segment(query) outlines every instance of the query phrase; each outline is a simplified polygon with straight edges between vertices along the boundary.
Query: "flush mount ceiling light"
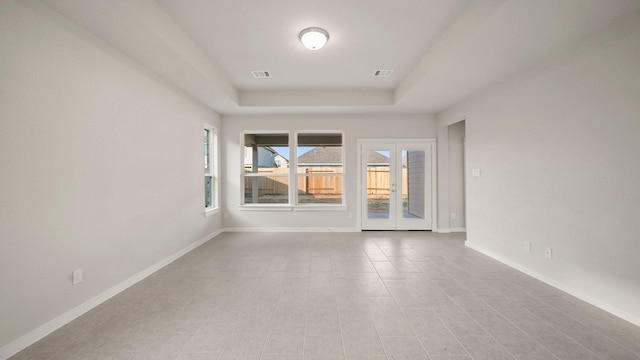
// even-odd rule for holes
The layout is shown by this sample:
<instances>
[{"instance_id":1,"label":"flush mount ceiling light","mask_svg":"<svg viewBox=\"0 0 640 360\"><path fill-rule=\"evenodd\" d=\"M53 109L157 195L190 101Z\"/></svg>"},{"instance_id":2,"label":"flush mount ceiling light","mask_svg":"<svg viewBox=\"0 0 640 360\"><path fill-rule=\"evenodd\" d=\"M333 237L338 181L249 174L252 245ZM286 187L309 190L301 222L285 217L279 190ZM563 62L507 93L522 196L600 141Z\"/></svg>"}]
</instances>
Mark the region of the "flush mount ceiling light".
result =
<instances>
[{"instance_id":1,"label":"flush mount ceiling light","mask_svg":"<svg viewBox=\"0 0 640 360\"><path fill-rule=\"evenodd\" d=\"M323 29L316 27L310 27L303 30L299 33L299 38L303 45L307 48L311 50L318 50L322 48L327 42L329 38L328 32Z\"/></svg>"}]
</instances>

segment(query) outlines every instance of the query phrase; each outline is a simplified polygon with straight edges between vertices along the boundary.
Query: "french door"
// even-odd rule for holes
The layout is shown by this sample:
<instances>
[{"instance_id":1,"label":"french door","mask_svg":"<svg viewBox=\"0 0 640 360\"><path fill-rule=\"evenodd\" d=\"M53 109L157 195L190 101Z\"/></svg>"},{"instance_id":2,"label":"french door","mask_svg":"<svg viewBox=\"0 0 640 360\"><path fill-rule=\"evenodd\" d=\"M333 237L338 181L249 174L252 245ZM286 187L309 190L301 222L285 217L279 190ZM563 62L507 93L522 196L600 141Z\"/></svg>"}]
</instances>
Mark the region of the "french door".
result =
<instances>
[{"instance_id":1,"label":"french door","mask_svg":"<svg viewBox=\"0 0 640 360\"><path fill-rule=\"evenodd\" d=\"M432 143L418 142L414 143L406 142L361 143L361 181L362 217L361 222L363 230L431 230L432 224Z\"/></svg>"}]
</instances>

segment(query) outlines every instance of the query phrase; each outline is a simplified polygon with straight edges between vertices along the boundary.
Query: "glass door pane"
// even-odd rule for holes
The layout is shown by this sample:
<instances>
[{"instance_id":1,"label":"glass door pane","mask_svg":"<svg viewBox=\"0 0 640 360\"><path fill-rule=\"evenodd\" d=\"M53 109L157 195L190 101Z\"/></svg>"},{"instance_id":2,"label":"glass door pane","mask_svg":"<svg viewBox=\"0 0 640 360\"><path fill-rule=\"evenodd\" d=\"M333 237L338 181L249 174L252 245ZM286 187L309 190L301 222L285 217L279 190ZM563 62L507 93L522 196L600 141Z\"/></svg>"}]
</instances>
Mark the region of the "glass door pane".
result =
<instances>
[{"instance_id":1,"label":"glass door pane","mask_svg":"<svg viewBox=\"0 0 640 360\"><path fill-rule=\"evenodd\" d=\"M396 216L396 229L401 230L426 230L431 229L431 173L431 145L423 143L407 143L405 144L397 144L397 156L396 160L400 169L397 173L399 188L397 202L398 210Z\"/></svg>"},{"instance_id":2,"label":"glass door pane","mask_svg":"<svg viewBox=\"0 0 640 360\"><path fill-rule=\"evenodd\" d=\"M406 219L424 219L425 215L425 174L425 151L419 150L403 150L402 153L402 206L403 212L402 217Z\"/></svg>"},{"instance_id":3,"label":"glass door pane","mask_svg":"<svg viewBox=\"0 0 640 360\"><path fill-rule=\"evenodd\" d=\"M389 219L391 215L390 209L391 199L391 183L390 152L387 150L367 150L366 155L367 162L366 171L367 187L366 191L367 201L367 218L372 219Z\"/></svg>"}]
</instances>

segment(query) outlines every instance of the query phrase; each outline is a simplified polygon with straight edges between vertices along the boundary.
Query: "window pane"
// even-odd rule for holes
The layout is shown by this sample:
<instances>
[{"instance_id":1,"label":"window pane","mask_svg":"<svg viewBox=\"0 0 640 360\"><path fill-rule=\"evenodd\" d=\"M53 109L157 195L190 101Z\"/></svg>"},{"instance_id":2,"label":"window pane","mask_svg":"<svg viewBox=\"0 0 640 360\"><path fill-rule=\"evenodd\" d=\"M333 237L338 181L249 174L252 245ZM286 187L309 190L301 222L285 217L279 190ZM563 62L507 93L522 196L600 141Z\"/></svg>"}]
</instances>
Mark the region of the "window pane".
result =
<instances>
[{"instance_id":1,"label":"window pane","mask_svg":"<svg viewBox=\"0 0 640 360\"><path fill-rule=\"evenodd\" d=\"M289 201L288 197L289 187L288 177L284 176L246 176L244 179L244 204L287 204Z\"/></svg>"},{"instance_id":2,"label":"window pane","mask_svg":"<svg viewBox=\"0 0 640 360\"><path fill-rule=\"evenodd\" d=\"M298 176L298 204L308 203L331 204L342 204L342 186L343 176L303 176Z\"/></svg>"},{"instance_id":3,"label":"window pane","mask_svg":"<svg viewBox=\"0 0 640 360\"><path fill-rule=\"evenodd\" d=\"M211 160L210 151L210 130L206 129L204 129L204 163L205 173L209 173L211 169L210 158Z\"/></svg>"},{"instance_id":4,"label":"window pane","mask_svg":"<svg viewBox=\"0 0 640 360\"><path fill-rule=\"evenodd\" d=\"M252 173L265 172L268 170L285 169L284 172L288 172L289 164L289 157L288 134L245 134L244 145L244 166L245 172Z\"/></svg>"},{"instance_id":5,"label":"window pane","mask_svg":"<svg viewBox=\"0 0 640 360\"><path fill-rule=\"evenodd\" d=\"M297 203L302 204L306 203L317 204L341 204L343 200L343 150L341 133L298 133L297 157L298 189L298 196Z\"/></svg>"},{"instance_id":6,"label":"window pane","mask_svg":"<svg viewBox=\"0 0 640 360\"><path fill-rule=\"evenodd\" d=\"M213 203L212 179L212 177L210 176L205 176L205 208L207 208L212 207Z\"/></svg>"},{"instance_id":7,"label":"window pane","mask_svg":"<svg viewBox=\"0 0 640 360\"><path fill-rule=\"evenodd\" d=\"M331 133L327 134L298 134L297 160L298 164L297 173L308 173L308 169L319 169L315 171L321 171L325 172L329 169L333 169L332 173L342 173L342 134Z\"/></svg>"}]
</instances>

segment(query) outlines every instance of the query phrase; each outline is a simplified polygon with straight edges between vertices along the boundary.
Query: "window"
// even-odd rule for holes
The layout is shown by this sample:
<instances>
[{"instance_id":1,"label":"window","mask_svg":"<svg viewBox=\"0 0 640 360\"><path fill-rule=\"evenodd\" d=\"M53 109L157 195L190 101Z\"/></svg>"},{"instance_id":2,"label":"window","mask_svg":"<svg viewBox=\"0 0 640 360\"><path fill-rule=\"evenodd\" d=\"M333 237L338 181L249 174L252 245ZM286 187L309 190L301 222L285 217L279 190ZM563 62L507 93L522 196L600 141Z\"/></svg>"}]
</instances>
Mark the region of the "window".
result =
<instances>
[{"instance_id":1,"label":"window","mask_svg":"<svg viewBox=\"0 0 640 360\"><path fill-rule=\"evenodd\" d=\"M215 128L205 124L204 133L204 200L205 214L213 214L218 207L218 196L217 151L217 136Z\"/></svg>"},{"instance_id":2,"label":"window","mask_svg":"<svg viewBox=\"0 0 640 360\"><path fill-rule=\"evenodd\" d=\"M291 138L288 132L277 132L242 132L243 164L242 179L243 189L242 204L264 206L271 205L291 209L292 204L297 209L319 209L318 205L326 205L335 210L337 205L344 205L343 186L344 167L343 136L342 132L316 132L310 131L298 132Z\"/></svg>"},{"instance_id":3,"label":"window","mask_svg":"<svg viewBox=\"0 0 640 360\"><path fill-rule=\"evenodd\" d=\"M285 132L275 133L243 133L243 163L242 182L244 186L244 194L242 204L289 204L289 134Z\"/></svg>"},{"instance_id":4,"label":"window","mask_svg":"<svg viewBox=\"0 0 640 360\"><path fill-rule=\"evenodd\" d=\"M297 204L343 204L343 150L341 133L301 133L297 134Z\"/></svg>"}]
</instances>

